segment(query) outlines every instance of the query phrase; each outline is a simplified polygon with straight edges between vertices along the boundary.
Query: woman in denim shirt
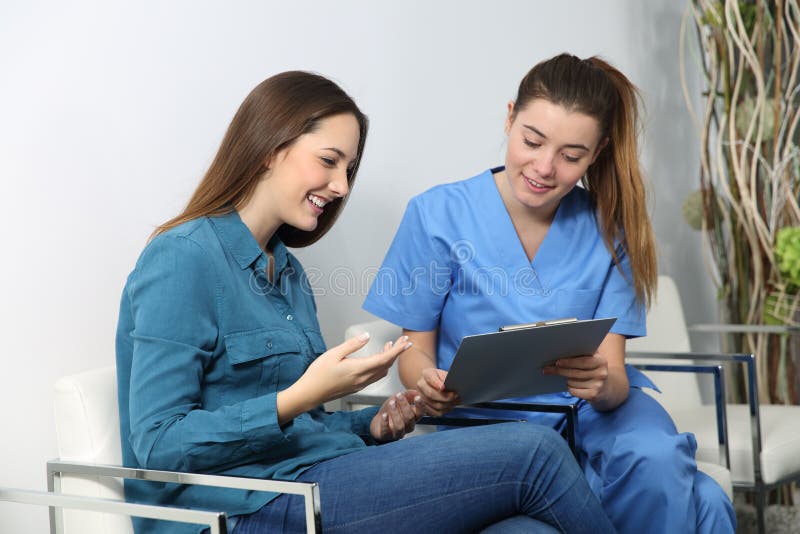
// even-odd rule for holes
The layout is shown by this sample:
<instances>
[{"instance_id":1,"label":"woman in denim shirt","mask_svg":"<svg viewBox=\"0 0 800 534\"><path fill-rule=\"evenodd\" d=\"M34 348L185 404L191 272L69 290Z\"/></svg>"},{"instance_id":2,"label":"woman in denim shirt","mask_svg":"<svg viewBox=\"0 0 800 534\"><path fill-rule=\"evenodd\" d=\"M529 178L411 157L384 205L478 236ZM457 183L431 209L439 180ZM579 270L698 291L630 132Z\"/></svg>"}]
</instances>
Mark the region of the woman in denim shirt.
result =
<instances>
[{"instance_id":1,"label":"woman in denim shirt","mask_svg":"<svg viewBox=\"0 0 800 534\"><path fill-rule=\"evenodd\" d=\"M123 290L117 336L117 361L123 457L126 465L147 468L319 482L324 530L334 532L471 532L486 528L496 532L527 531L604 532L613 530L565 444L554 431L532 424L505 424L443 432L398 442L421 415L417 391L399 392L380 407L351 412L326 413L321 404L354 392L384 376L398 354L411 346L404 336L369 358L346 358L365 344L369 336L354 338L326 352L309 283L299 262L285 248L307 246L322 237L335 222L355 178L366 138L367 120L349 96L328 79L310 73L288 72L267 79L254 89L238 110L206 175L182 213L159 227L140 257ZM205 487L135 481L126 482L126 497L132 501L224 510L232 517L236 533L304 530L303 500L293 496ZM196 532L198 527L139 519L136 532Z\"/></svg>"}]
</instances>

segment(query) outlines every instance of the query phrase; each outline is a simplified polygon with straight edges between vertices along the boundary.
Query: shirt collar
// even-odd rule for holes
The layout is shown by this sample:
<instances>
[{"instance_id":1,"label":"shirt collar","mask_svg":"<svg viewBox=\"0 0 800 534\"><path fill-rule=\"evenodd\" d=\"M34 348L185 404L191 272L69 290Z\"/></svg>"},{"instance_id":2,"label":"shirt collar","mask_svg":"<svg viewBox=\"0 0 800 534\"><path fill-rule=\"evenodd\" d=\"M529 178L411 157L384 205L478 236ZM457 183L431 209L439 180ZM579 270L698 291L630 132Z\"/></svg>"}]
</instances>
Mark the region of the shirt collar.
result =
<instances>
[{"instance_id":1,"label":"shirt collar","mask_svg":"<svg viewBox=\"0 0 800 534\"><path fill-rule=\"evenodd\" d=\"M235 209L229 213L219 216L209 217L219 236L222 244L236 261L242 270L248 268L255 262L259 263L256 267L266 267L267 260L266 256L247 226L243 222ZM288 251L278 236L274 234L268 245L272 251L275 259L275 274L280 273L286 266L288 262Z\"/></svg>"}]
</instances>

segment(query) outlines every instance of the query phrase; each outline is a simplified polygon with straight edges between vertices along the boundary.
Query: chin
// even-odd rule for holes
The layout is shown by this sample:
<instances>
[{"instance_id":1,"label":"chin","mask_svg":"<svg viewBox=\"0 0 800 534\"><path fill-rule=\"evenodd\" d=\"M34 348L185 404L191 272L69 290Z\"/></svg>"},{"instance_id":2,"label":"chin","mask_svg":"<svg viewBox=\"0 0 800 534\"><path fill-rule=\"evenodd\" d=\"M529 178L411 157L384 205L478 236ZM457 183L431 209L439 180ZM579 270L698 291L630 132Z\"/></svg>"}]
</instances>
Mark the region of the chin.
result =
<instances>
[{"instance_id":1,"label":"chin","mask_svg":"<svg viewBox=\"0 0 800 534\"><path fill-rule=\"evenodd\" d=\"M315 220L313 222L309 222L305 224L299 225L295 225L296 227L297 228L303 231L307 232L311 232L315 230L318 226L318 222L319 221Z\"/></svg>"}]
</instances>

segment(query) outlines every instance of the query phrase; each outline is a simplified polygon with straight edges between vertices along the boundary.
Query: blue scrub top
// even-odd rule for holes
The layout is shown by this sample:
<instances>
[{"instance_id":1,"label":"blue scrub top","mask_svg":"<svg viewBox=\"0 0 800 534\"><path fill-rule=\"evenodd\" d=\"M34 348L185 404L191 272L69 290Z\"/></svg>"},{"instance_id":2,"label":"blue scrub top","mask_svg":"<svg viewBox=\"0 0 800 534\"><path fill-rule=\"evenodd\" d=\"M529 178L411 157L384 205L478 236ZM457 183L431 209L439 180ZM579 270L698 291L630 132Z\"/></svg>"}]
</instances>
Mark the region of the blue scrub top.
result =
<instances>
[{"instance_id":1,"label":"blue scrub top","mask_svg":"<svg viewBox=\"0 0 800 534\"><path fill-rule=\"evenodd\" d=\"M645 336L645 307L636 300L628 258L623 247L616 247L621 270L615 264L603 240L589 194L577 186L561 200L554 219L533 261L529 261L494 181L493 173L501 171L500 167L463 181L437 186L410 200L399 228L363 306L370 313L410 330L423 331L438 329L437 366L448 370L463 336L497 331L500 326L571 317L582 319L617 317L611 331L629 337ZM567 393L534 396L526 400L541 402L567 402L576 399ZM628 374L632 387L656 387L643 375L629 366Z\"/></svg>"}]
</instances>

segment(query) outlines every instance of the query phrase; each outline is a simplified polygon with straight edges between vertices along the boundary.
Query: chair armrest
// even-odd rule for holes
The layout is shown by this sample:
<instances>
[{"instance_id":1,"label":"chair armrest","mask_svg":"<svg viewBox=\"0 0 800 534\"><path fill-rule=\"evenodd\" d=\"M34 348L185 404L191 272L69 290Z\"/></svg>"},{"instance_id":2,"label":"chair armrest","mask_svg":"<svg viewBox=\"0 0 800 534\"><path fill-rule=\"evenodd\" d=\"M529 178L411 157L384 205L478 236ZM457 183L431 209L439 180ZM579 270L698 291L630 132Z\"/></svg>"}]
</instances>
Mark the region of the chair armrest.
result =
<instances>
[{"instance_id":1,"label":"chair armrest","mask_svg":"<svg viewBox=\"0 0 800 534\"><path fill-rule=\"evenodd\" d=\"M677 354L671 353L651 353L647 352L646 358L660 358L667 359L672 358L687 359L712 363L716 362L737 363L742 364L746 371L746 379L752 446L752 462L755 481L762 481L761 465L762 437L760 419L758 385L756 375L754 354L734 353L729 354L699 353L690 352ZM738 328L746 325L729 325ZM725 326L723 325L706 325L710 326Z\"/></svg>"},{"instance_id":2,"label":"chair armrest","mask_svg":"<svg viewBox=\"0 0 800 534\"><path fill-rule=\"evenodd\" d=\"M157 519L204 525L208 526L211 534L227 534L226 514L222 512L215 512L173 507L130 503L115 500L66 495L56 493L0 487L0 501L16 502L17 503L49 506L51 510L55 508L71 508L83 510Z\"/></svg>"},{"instance_id":3,"label":"chair armrest","mask_svg":"<svg viewBox=\"0 0 800 534\"><path fill-rule=\"evenodd\" d=\"M635 367L641 370L647 370L663 372L675 372L712 374L714 379L714 396L716 412L716 420L720 459L721 463L730 470L730 457L728 433L727 428L726 387L723 362L706 361L710 365L682 364L675 364L635 363L637 358L650 358L652 353L644 352L633 352L626 355L626 359ZM671 354L671 358L683 360L687 359L685 354ZM662 357L662 359L670 359Z\"/></svg>"},{"instance_id":4,"label":"chair armrest","mask_svg":"<svg viewBox=\"0 0 800 534\"><path fill-rule=\"evenodd\" d=\"M564 405L541 403L495 402L488 402L469 405L468 406L485 409L527 411L554 413L563 413L566 418L566 425L564 431L564 436L574 455L578 456L576 445L577 417L577 404L568 404ZM424 416L417 424L443 426L474 426L507 422L522 421L518 419L498 418L469 418L450 416L445 415L441 417ZM353 394L342 399L347 409L351 409L355 405L381 405L386 397L373 395Z\"/></svg>"},{"instance_id":5,"label":"chair armrest","mask_svg":"<svg viewBox=\"0 0 800 534\"><path fill-rule=\"evenodd\" d=\"M300 495L304 497L307 527L307 532L311 533L321 531L319 486L315 483L295 482L254 478L155 470L100 464L52 460L47 462L48 491L61 494L61 475L76 475L133 479L157 482L211 486L246 490L263 491ZM55 527L59 520L51 507L51 528Z\"/></svg>"},{"instance_id":6,"label":"chair armrest","mask_svg":"<svg viewBox=\"0 0 800 534\"><path fill-rule=\"evenodd\" d=\"M577 448L577 440L576 436L578 423L578 418L577 403L565 404L536 403L528 402L523 403L519 402L505 402L490 402L474 404L473 407L488 409L524 411L551 413L560 413L564 415L566 424L563 433L562 433L575 457L579 460L579 454Z\"/></svg>"},{"instance_id":7,"label":"chair armrest","mask_svg":"<svg viewBox=\"0 0 800 534\"><path fill-rule=\"evenodd\" d=\"M800 334L800 326L794 325L764 325L742 324L696 324L688 326L688 330L697 332L708 333L738 333L743 334L752 333L759 334L763 333L770 334L793 335Z\"/></svg>"}]
</instances>

